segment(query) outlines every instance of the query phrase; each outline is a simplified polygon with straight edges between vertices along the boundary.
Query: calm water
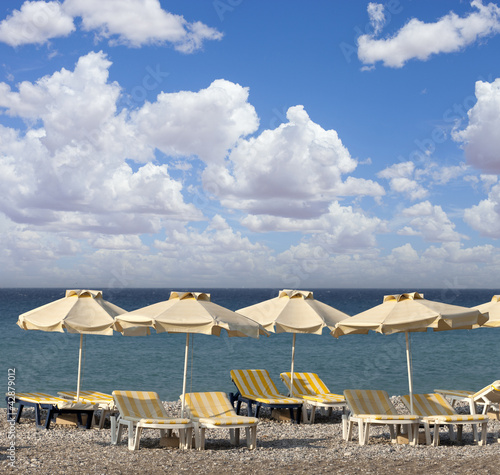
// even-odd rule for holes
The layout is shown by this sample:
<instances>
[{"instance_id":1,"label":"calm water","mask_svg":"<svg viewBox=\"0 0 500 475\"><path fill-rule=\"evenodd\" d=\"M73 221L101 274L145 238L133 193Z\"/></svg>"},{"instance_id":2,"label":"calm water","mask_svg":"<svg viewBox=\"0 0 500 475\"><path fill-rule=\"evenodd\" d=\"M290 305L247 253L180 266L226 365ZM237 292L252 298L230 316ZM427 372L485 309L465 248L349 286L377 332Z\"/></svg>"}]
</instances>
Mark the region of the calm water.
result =
<instances>
[{"instance_id":1,"label":"calm water","mask_svg":"<svg viewBox=\"0 0 500 475\"><path fill-rule=\"evenodd\" d=\"M62 389L76 389L79 335L22 330L16 324L18 315L64 296L65 289L0 289L1 361L0 376L7 391L8 369L15 368L17 392L41 391L54 394ZM82 389L95 389L110 393L115 389L155 390L163 400L176 400L181 393L184 358L185 335L165 334L129 338L116 333L113 337L89 335L85 338L85 360ZM323 335L296 335L295 371L317 372L334 393L350 388L386 389L390 394L406 394L408 390L404 335L350 335L335 339L325 330ZM415 392L426 392L438 388L479 388L500 377L498 370L500 328L438 332L416 333L411 336ZM219 390L228 392L235 390L228 373L231 369L266 368L281 391L286 392L279 378L279 373L290 369L292 334L283 333L255 339L195 335L192 365L188 372L187 390L196 391ZM350 315L356 314L382 302L383 295L408 291L399 289L313 289L315 298ZM278 296L278 289L193 289L210 292L212 302L234 310ZM169 298L170 289L103 289L104 298L129 311ZM428 299L464 306L473 306L488 302L497 290L458 290L420 289Z\"/></svg>"}]
</instances>

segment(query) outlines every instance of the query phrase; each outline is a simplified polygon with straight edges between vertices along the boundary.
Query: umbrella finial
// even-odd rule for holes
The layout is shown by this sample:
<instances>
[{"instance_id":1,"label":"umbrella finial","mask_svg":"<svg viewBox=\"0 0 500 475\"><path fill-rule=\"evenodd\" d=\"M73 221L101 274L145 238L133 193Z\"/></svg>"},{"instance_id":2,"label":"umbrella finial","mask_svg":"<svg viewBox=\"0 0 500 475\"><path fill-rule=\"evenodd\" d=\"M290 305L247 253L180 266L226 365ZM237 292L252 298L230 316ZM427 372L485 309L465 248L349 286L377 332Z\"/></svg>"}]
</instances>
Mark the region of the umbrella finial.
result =
<instances>
[{"instance_id":1,"label":"umbrella finial","mask_svg":"<svg viewBox=\"0 0 500 475\"><path fill-rule=\"evenodd\" d=\"M209 293L197 292L192 292L190 291L186 292L172 291L170 295L169 300L173 299L186 300L192 299L193 300L206 301L210 301L210 295Z\"/></svg>"}]
</instances>

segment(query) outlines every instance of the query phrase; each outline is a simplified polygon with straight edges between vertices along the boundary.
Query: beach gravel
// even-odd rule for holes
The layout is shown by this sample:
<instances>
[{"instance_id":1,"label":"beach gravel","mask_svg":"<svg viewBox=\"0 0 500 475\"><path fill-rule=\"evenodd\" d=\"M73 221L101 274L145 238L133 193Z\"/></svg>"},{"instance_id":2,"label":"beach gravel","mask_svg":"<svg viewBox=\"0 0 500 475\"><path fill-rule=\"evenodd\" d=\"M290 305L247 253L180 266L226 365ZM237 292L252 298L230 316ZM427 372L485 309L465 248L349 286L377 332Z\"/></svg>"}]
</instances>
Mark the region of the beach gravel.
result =
<instances>
[{"instance_id":1,"label":"beach gravel","mask_svg":"<svg viewBox=\"0 0 500 475\"><path fill-rule=\"evenodd\" d=\"M446 474L496 474L500 473L500 444L498 440L500 422L491 419L488 424L488 439L486 447L474 445L470 426L465 426L461 445L450 441L447 431L441 430L441 445L437 447L421 445L415 447L402 444L392 444L386 427L372 427L369 445L359 447L356 434L353 441L347 442L342 439L341 413L337 412L330 417L317 413L315 424L296 424L271 418L271 413L263 409L257 433L257 450L247 450L243 431L240 447L230 446L228 430L206 430L206 451L187 451L159 446L160 434L158 430L144 430L139 451L128 451L126 434L118 446L110 445L109 421L103 430L95 428L88 430L67 426L54 425L50 430L36 430L33 411L26 408L20 423L15 426L15 460L12 467L9 455L11 427L6 418L6 409L0 409L2 436L0 443L0 473L46 474L88 473L94 474L171 473L226 474L345 473L398 473L415 474L424 472ZM167 410L174 415L179 413L179 403L165 403ZM459 407L459 411L465 412L465 407Z\"/></svg>"}]
</instances>

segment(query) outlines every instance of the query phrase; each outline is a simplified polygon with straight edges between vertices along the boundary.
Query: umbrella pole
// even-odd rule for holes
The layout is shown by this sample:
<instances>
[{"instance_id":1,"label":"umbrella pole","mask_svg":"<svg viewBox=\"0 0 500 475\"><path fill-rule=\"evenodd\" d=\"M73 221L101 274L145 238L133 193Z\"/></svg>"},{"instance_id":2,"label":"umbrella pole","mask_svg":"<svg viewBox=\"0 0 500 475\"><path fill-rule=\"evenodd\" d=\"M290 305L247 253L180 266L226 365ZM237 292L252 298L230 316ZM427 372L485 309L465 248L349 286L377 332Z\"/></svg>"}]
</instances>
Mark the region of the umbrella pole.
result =
<instances>
[{"instance_id":1,"label":"umbrella pole","mask_svg":"<svg viewBox=\"0 0 500 475\"><path fill-rule=\"evenodd\" d=\"M184 418L185 402L186 385L187 375L188 356L189 350L189 333L187 333L186 336L185 356L184 369L183 384L182 397L181 414L181 418Z\"/></svg>"},{"instance_id":2,"label":"umbrella pole","mask_svg":"<svg viewBox=\"0 0 500 475\"><path fill-rule=\"evenodd\" d=\"M80 335L79 360L78 369L77 393L77 397L76 398L77 402L79 401L80 393L80 382L81 374L82 356L83 336L82 332Z\"/></svg>"},{"instance_id":3,"label":"umbrella pole","mask_svg":"<svg viewBox=\"0 0 500 475\"><path fill-rule=\"evenodd\" d=\"M293 333L292 353L291 368L291 385L290 396L293 397L293 392L294 374L294 363L295 347L296 337L296 333Z\"/></svg>"},{"instance_id":4,"label":"umbrella pole","mask_svg":"<svg viewBox=\"0 0 500 475\"><path fill-rule=\"evenodd\" d=\"M406 351L408 371L409 386L410 398L410 410L412 416L414 414L413 401L413 388L412 373L411 352L408 332L406 330L405 334L406 344Z\"/></svg>"}]
</instances>

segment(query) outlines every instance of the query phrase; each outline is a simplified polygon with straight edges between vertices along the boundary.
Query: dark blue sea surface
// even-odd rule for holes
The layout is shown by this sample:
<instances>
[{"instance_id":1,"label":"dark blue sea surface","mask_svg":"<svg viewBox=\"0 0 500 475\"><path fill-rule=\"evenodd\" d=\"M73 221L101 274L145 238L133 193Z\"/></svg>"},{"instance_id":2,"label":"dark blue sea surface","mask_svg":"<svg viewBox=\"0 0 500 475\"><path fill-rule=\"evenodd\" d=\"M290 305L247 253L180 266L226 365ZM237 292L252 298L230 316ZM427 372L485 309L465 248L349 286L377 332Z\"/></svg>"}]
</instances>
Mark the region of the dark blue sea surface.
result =
<instances>
[{"instance_id":1,"label":"dark blue sea surface","mask_svg":"<svg viewBox=\"0 0 500 475\"><path fill-rule=\"evenodd\" d=\"M8 370L15 369L15 388L17 392L46 392L54 394L61 390L76 389L78 360L79 335L23 330L16 325L18 315L64 296L65 289L0 289L0 335L0 380L7 392ZM182 334L157 334L141 337L125 337L117 333L112 336L87 335L84 340L84 370L81 388L111 392L116 389L153 390L164 400L175 400L181 395L186 336ZM296 340L295 371L317 372L332 392L340 393L345 389L363 388L384 389L393 395L407 394L408 384L404 334L382 335L377 334L344 336L335 340L326 329L322 335L298 334ZM436 388L477 389L500 377L498 370L500 329L482 329L416 333L411 335L415 393L431 391ZM225 333L220 337L195 335L188 373L187 391L235 390L229 375L231 369L267 369L280 390L286 393L278 374L290 370L292 334L284 333L258 338L229 338ZM348 314L353 315L381 303L384 295L409 291L414 289L312 289L315 298ZM114 289L103 289L103 298L129 311L168 299L171 289ZM214 303L236 310L277 296L279 289L187 289L209 292ZM468 307L488 302L497 291L490 289L417 289L425 294L425 298Z\"/></svg>"}]
</instances>

